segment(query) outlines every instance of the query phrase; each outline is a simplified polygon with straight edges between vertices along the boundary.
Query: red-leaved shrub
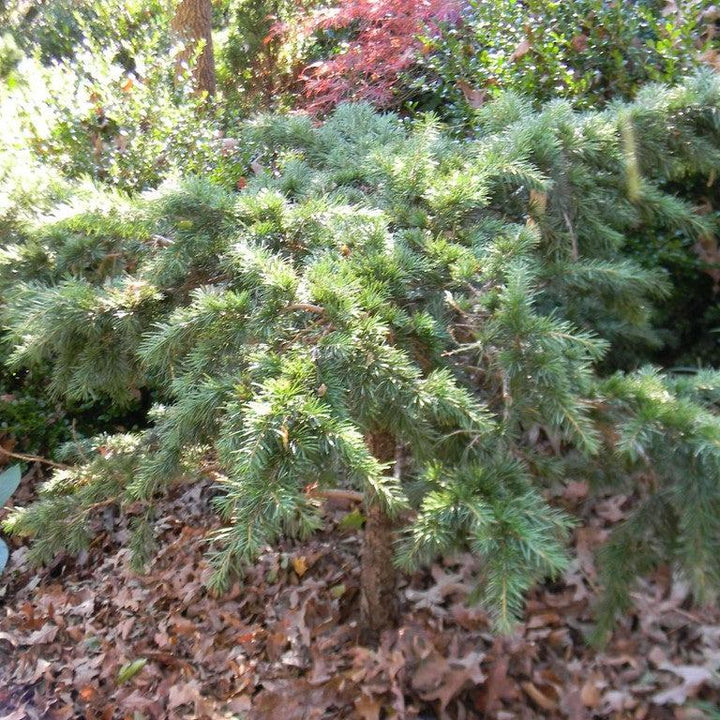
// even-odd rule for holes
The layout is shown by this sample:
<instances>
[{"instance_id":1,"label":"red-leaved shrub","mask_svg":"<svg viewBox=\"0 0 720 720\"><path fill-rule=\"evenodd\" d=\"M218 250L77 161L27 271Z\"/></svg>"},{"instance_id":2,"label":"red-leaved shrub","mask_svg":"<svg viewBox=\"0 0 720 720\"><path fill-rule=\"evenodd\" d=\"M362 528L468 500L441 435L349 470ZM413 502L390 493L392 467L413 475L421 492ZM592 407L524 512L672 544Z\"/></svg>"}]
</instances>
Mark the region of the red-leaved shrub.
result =
<instances>
[{"instance_id":1,"label":"red-leaved shrub","mask_svg":"<svg viewBox=\"0 0 720 720\"><path fill-rule=\"evenodd\" d=\"M305 38L322 31L347 31L351 40L341 45L340 52L305 67L298 76L304 87L304 95L307 100L306 109L314 113L325 112L344 100L366 100L381 108L387 108L397 104L403 99L398 84L399 76L411 68L423 49L419 35L438 31L439 23L456 21L460 14L460 0L348 0L335 7L318 9L302 21L299 31ZM277 25L272 33L286 33L289 28L285 25Z\"/></svg>"}]
</instances>

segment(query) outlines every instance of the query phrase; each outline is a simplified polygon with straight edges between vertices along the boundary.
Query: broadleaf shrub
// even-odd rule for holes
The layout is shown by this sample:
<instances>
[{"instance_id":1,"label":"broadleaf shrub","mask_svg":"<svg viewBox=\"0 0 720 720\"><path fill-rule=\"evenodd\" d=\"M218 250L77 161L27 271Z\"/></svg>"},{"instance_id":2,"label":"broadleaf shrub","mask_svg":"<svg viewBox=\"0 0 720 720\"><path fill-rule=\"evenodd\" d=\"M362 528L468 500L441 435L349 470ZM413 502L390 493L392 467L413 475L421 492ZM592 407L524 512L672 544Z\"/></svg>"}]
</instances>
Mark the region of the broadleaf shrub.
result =
<instances>
[{"instance_id":1,"label":"broadleaf shrub","mask_svg":"<svg viewBox=\"0 0 720 720\"><path fill-rule=\"evenodd\" d=\"M291 92L297 89L296 75L311 38L298 27L297 19L299 15L310 12L317 4L317 0L231 0L226 11L227 19L226 36L222 45L218 70L221 86L228 99L228 106L235 110L239 107L256 110L266 110L293 104Z\"/></svg>"},{"instance_id":2,"label":"broadleaf shrub","mask_svg":"<svg viewBox=\"0 0 720 720\"><path fill-rule=\"evenodd\" d=\"M554 0L530 0L519 3L502 0L491 2L469 0L462 20L442 33L424 36L425 48L410 84L420 95L415 104L420 108L431 109L461 120L484 98L502 90L513 90L542 101L557 97L570 98L577 107L595 107L615 98L632 98L644 83L655 81L674 82L703 63L703 55L713 47L716 12L711 3L702 0L678 4L655 0L627 3L593 0L565 3Z\"/></svg>"},{"instance_id":3,"label":"broadleaf shrub","mask_svg":"<svg viewBox=\"0 0 720 720\"><path fill-rule=\"evenodd\" d=\"M169 28L170 10L167 3L141 4L105 0L101 3L81 5L72 12L79 35L69 48L43 64L40 42L27 30L28 55L12 71L12 82L0 85L0 107L7 129L0 141L4 157L21 156L13 171L25 175L29 155L33 166L57 169L66 179L89 177L134 193L159 185L166 177L183 173L211 174L232 186L238 179L233 151L223 145L224 134L217 111L194 95L190 75L178 76L174 59L176 50ZM50 3L44 12L63 4Z\"/></svg>"},{"instance_id":4,"label":"broadleaf shrub","mask_svg":"<svg viewBox=\"0 0 720 720\"><path fill-rule=\"evenodd\" d=\"M60 60L72 59L88 40L97 47L107 44L109 52L113 52L114 46L121 46L114 58L126 62L126 69L131 70L134 52L147 45L148 37L164 33L172 10L172 2L168 0L78 0L48 0L36 3L27 3L16 0L9 0L0 6L0 20L28 54L36 54L45 65Z\"/></svg>"},{"instance_id":5,"label":"broadleaf shrub","mask_svg":"<svg viewBox=\"0 0 720 720\"><path fill-rule=\"evenodd\" d=\"M577 107L593 107L616 98L631 99L643 84L651 81L674 82L702 64L715 62L717 8L708 0L677 3L660 0L644 0L629 3L586 0L566 4L557 0L505 0L456 2L450 0L416 3L397 0L384 4L370 0L354 0L307 12L299 8L301 19L276 25L276 32L301 26L300 35L315 37L315 45L306 43L309 65L300 73L309 111L324 112L346 99L364 99L378 106L435 112L453 122L466 123L477 106L499 91L514 90L542 102L555 97L570 98Z\"/></svg>"}]
</instances>

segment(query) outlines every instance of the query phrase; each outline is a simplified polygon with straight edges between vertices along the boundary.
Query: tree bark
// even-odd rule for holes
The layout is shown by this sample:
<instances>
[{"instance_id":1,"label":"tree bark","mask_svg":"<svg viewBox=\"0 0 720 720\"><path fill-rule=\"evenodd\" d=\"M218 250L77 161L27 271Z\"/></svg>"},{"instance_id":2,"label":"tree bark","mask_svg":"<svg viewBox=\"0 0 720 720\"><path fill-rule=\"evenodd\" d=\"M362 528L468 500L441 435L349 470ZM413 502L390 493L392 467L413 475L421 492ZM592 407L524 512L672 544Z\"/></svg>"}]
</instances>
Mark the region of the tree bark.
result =
<instances>
[{"instance_id":1,"label":"tree bark","mask_svg":"<svg viewBox=\"0 0 720 720\"><path fill-rule=\"evenodd\" d=\"M214 95L216 88L216 82L212 35L212 0L180 0L177 5L171 25L172 31L185 43L186 47L177 57L178 69L190 61L195 52L199 42L204 42L202 50L193 69L193 77L197 93L206 93L210 96Z\"/></svg>"},{"instance_id":2,"label":"tree bark","mask_svg":"<svg viewBox=\"0 0 720 720\"><path fill-rule=\"evenodd\" d=\"M397 622L398 607L396 589L396 573L394 565L393 536L393 522L384 511L377 500L366 492L366 520L362 547L360 595L361 599L361 640L367 644L376 645L383 630L393 626ZM366 437L366 444L375 457L382 462L392 462L395 458L395 442L393 437L387 433L372 433Z\"/></svg>"}]
</instances>

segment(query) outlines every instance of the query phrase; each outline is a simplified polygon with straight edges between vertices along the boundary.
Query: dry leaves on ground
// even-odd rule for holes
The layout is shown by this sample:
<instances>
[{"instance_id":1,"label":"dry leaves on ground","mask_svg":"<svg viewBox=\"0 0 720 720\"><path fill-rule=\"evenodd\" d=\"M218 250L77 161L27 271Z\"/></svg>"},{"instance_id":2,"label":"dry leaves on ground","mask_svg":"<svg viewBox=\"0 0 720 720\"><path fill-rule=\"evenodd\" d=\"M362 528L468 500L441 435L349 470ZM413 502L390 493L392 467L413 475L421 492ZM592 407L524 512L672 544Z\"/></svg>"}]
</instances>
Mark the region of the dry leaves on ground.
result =
<instances>
[{"instance_id":1,"label":"dry leaves on ground","mask_svg":"<svg viewBox=\"0 0 720 720\"><path fill-rule=\"evenodd\" d=\"M493 638L485 613L464 603L478 569L470 555L459 556L402 580L403 622L374 649L357 645L359 538L356 529L342 530L343 508L328 509L328 530L303 545L290 544L262 556L246 578L221 597L210 597L205 588L204 538L216 521L209 508L210 482L179 489L164 504L158 530L162 549L145 576L130 571L128 551L121 546L128 529L120 518L80 561L62 557L39 573L28 566L26 548L15 546L0 616L0 720L47 719L254 718L260 720L423 718L523 720L529 718L687 720L698 717L686 704L699 698L717 702L720 661L720 615L717 610L691 608L687 589L666 571L638 585L635 613L624 619L604 652L595 651L585 642L592 622L590 608L596 581L593 550L627 511L629 498L616 496L590 501L582 483L571 483L560 491L561 500L584 514L584 524L575 533L575 559L563 580L536 590L528 601L525 621L511 637Z\"/></svg>"}]
</instances>

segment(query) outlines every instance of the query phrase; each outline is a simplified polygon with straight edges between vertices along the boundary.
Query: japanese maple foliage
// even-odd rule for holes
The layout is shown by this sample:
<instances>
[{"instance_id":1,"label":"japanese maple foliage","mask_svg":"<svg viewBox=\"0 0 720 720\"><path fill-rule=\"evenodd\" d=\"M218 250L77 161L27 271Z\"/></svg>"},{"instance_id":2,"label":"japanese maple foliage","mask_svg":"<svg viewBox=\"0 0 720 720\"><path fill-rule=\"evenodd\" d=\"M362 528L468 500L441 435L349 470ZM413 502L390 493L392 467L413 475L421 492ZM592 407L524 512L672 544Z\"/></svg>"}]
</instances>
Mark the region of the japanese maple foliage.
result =
<instances>
[{"instance_id":1,"label":"japanese maple foliage","mask_svg":"<svg viewBox=\"0 0 720 720\"><path fill-rule=\"evenodd\" d=\"M302 23L300 31L305 38L320 32L348 31L351 40L342 43L340 52L306 66L300 73L308 110L317 113L325 112L344 100L366 100L378 107L387 108L397 104L401 96L401 85L398 81L400 75L410 69L423 50L421 35L438 31L440 23L457 21L460 16L460 2L455 0L350 0L335 7L317 9ZM272 32L281 34L288 29L279 23Z\"/></svg>"}]
</instances>

